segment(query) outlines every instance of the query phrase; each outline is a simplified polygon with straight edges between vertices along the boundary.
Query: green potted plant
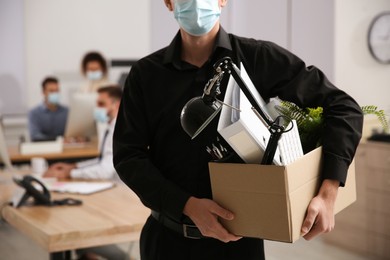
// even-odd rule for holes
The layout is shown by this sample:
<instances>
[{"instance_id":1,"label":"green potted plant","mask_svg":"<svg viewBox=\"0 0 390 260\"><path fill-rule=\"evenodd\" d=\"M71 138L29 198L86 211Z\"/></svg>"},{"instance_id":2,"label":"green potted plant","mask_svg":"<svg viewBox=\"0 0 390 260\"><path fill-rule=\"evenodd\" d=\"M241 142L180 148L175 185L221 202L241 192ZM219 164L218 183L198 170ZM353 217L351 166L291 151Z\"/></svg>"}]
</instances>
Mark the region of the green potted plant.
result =
<instances>
[{"instance_id":1,"label":"green potted plant","mask_svg":"<svg viewBox=\"0 0 390 260\"><path fill-rule=\"evenodd\" d=\"M302 146L304 153L307 153L314 149L322 144L321 135L322 137L323 123L323 107L311 108L301 108L294 103L281 100L280 105L276 105L275 108L280 114L296 120L301 140ZM376 116L381 124L383 128L383 133L389 133L389 123L383 110L378 110L377 106L371 105L366 106L361 106L364 115L368 115L371 114Z\"/></svg>"}]
</instances>

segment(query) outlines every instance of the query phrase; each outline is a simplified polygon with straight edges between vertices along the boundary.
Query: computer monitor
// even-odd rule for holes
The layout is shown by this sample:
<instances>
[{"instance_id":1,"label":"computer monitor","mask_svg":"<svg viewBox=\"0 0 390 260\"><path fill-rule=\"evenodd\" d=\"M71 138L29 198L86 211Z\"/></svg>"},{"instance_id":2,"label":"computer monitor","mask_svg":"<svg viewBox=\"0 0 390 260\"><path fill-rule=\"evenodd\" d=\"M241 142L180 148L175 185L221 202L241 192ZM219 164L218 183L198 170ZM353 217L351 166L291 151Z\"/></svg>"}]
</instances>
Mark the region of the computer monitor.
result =
<instances>
[{"instance_id":1,"label":"computer monitor","mask_svg":"<svg viewBox=\"0 0 390 260\"><path fill-rule=\"evenodd\" d=\"M64 135L66 138L71 137L89 137L96 136L97 132L96 128L96 124L93 116L94 108L96 107L97 93L80 93L76 92L71 96L67 121Z\"/></svg>"},{"instance_id":2,"label":"computer monitor","mask_svg":"<svg viewBox=\"0 0 390 260\"><path fill-rule=\"evenodd\" d=\"M5 168L9 169L13 169L11 161L9 155L7 146L5 140L2 124L0 124L0 163L4 164Z\"/></svg>"},{"instance_id":3,"label":"computer monitor","mask_svg":"<svg viewBox=\"0 0 390 260\"><path fill-rule=\"evenodd\" d=\"M124 88L125 82L126 79L132 66L137 62L137 60L131 59L113 59L112 58L110 66L111 65L109 72L109 77L117 82L120 87Z\"/></svg>"}]
</instances>

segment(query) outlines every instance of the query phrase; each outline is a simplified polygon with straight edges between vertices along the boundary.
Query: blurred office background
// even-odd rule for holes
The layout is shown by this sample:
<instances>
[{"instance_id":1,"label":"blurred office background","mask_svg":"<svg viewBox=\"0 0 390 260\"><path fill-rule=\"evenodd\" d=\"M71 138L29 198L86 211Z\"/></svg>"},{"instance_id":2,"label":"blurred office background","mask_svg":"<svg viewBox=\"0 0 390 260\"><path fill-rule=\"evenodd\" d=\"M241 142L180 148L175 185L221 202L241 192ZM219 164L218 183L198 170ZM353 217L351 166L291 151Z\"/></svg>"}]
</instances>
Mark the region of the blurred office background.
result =
<instances>
[{"instance_id":1,"label":"blurred office background","mask_svg":"<svg viewBox=\"0 0 390 260\"><path fill-rule=\"evenodd\" d=\"M67 104L69 92L78 87L82 82L80 63L83 55L90 50L100 51L109 62L115 60L136 60L169 44L179 28L172 13L168 12L162 0L0 0L0 114L4 117L25 115L29 109L42 101L40 81L47 75L57 76L60 80L63 103ZM295 53L310 65L315 65L324 71L335 85L352 95L360 105L375 105L389 113L390 109L390 65L380 64L370 54L367 42L367 34L372 20L381 12L390 10L390 0L230 0L222 13L222 26L229 32L244 36L273 41ZM110 67L110 81L117 81L122 73L128 71L130 67ZM301 257L296 259L313 259Z\"/></svg>"},{"instance_id":2,"label":"blurred office background","mask_svg":"<svg viewBox=\"0 0 390 260\"><path fill-rule=\"evenodd\" d=\"M162 0L114 0L110 1L100 0L36 0L32 1L20 0L0 0L0 85L1 89L0 110L2 114L21 113L41 101L40 82L48 74L58 76L64 91L78 87L81 79L80 62L83 55L89 50L97 50L103 53L108 60L136 60L168 44L177 31L177 25L172 13L167 11ZM223 11L222 24L227 31L244 36L273 41L290 50L305 60L308 65L314 64L323 70L336 85L351 94L361 104L374 104L387 110L390 109L390 103L388 98L389 84L390 66L378 63L370 55L367 43L367 35L370 23L377 14L390 8L390 0L298 0L269 0L248 1L230 1ZM111 75L111 80L116 81L117 75ZM115 69L110 73L115 74Z\"/></svg>"}]
</instances>

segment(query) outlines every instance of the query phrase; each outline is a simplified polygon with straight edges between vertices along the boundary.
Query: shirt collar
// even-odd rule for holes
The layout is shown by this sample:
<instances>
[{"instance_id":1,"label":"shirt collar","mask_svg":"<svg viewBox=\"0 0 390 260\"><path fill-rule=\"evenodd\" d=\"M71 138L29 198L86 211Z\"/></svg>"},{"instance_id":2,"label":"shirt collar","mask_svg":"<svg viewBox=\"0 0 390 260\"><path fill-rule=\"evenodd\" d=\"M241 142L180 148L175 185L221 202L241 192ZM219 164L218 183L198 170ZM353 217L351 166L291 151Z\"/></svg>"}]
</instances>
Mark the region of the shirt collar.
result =
<instances>
[{"instance_id":1,"label":"shirt collar","mask_svg":"<svg viewBox=\"0 0 390 260\"><path fill-rule=\"evenodd\" d=\"M41 103L41 107L40 105L41 110L46 111L50 111L47 106L45 102Z\"/></svg>"},{"instance_id":2,"label":"shirt collar","mask_svg":"<svg viewBox=\"0 0 390 260\"><path fill-rule=\"evenodd\" d=\"M46 104L45 102L42 102L40 106L41 110L49 112L53 112L54 111L49 110L49 109ZM61 110L62 110L63 107L59 104L57 104L57 110L55 112Z\"/></svg>"},{"instance_id":3,"label":"shirt collar","mask_svg":"<svg viewBox=\"0 0 390 260\"><path fill-rule=\"evenodd\" d=\"M180 31L178 31L178 32L170 44L167 48L164 59L164 64L172 63L175 66L180 67L181 61L180 55L181 51L181 44L182 44ZM220 29L217 35L215 44L214 49L214 53L217 48L223 48L230 51L232 50L232 48L229 37L228 33L220 26Z\"/></svg>"},{"instance_id":4,"label":"shirt collar","mask_svg":"<svg viewBox=\"0 0 390 260\"><path fill-rule=\"evenodd\" d=\"M113 118L111 122L109 123L109 127L112 128L114 128L116 123L116 118L117 117Z\"/></svg>"}]
</instances>

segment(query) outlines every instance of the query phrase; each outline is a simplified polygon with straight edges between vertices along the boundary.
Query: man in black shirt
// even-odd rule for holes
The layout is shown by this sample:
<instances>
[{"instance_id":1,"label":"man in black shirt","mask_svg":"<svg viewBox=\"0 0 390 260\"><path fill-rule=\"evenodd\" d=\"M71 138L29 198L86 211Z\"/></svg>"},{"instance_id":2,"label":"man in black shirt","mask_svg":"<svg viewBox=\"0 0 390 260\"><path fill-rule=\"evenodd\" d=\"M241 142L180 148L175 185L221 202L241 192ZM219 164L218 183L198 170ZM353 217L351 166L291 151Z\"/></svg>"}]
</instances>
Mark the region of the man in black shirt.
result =
<instances>
[{"instance_id":1,"label":"man in black shirt","mask_svg":"<svg viewBox=\"0 0 390 260\"><path fill-rule=\"evenodd\" d=\"M323 181L318 193L311 201L302 229L303 236L308 240L319 234L330 231L334 226L334 215L333 210L338 188L344 185L348 169L361 136L362 116L360 108L352 98L331 84L320 70L314 67L306 67L305 63L294 55L273 43L239 37L225 32L219 23L219 13L228 0L165 0L165 4L174 15L180 26L180 30L170 45L140 60L133 66L126 83L114 135L114 165L120 177L140 198L144 205L152 209L152 214L148 219L142 231L140 242L142 259L264 259L263 241L259 239L238 237L230 233L218 222L218 218L234 219L233 213L212 201L208 167L208 162L212 159L205 149L217 136L217 118L194 141L185 133L180 124L180 113L187 101L196 96L201 96L206 83L213 75L213 63L228 55L236 65L242 63L258 91L265 100L277 96L303 107L323 106L324 110L325 128L323 132ZM218 98L223 99L228 77L221 82L221 94Z\"/></svg>"}]
</instances>

